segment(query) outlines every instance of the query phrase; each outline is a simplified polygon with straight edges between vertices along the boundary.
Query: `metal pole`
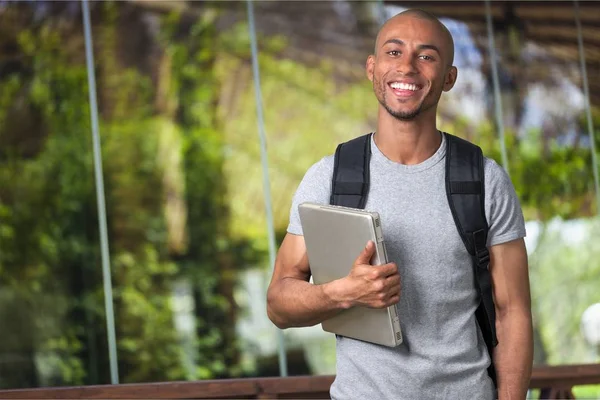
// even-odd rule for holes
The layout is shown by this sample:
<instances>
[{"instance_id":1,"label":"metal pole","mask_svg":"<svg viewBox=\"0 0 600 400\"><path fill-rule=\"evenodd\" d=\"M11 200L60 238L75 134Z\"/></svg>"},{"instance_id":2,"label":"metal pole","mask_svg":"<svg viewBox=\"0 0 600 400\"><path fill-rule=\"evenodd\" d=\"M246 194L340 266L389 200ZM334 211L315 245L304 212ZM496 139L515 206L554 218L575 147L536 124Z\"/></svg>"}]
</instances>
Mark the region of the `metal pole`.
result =
<instances>
[{"instance_id":1,"label":"metal pole","mask_svg":"<svg viewBox=\"0 0 600 400\"><path fill-rule=\"evenodd\" d=\"M579 4L577 0L574 0L575 20L576 24L580 63L582 78L582 83L584 94L584 103L586 114L588 132L591 144L592 166L595 185L596 201L597 208L596 210L597 214L600 214L600 188L598 168L599 167L596 150L595 141L595 134L592 117L589 90L589 85L588 80L585 53L580 16Z\"/></svg>"},{"instance_id":2,"label":"metal pole","mask_svg":"<svg viewBox=\"0 0 600 400\"><path fill-rule=\"evenodd\" d=\"M496 123L500 140L501 148L502 163L505 170L509 173L509 167L506 148L504 128L503 120L502 105L499 80L498 74L497 57L495 45L492 17L490 4L490 0L485 0L485 9L487 24L488 42L490 62L492 69L492 74L494 95L495 115Z\"/></svg>"},{"instance_id":3,"label":"metal pole","mask_svg":"<svg viewBox=\"0 0 600 400\"><path fill-rule=\"evenodd\" d=\"M89 8L87 0L82 0L82 10L85 40L86 59L89 97L93 144L95 176L100 237L104 292L107 331L108 340L111 384L119 384L117 358L115 327L113 305L113 297L111 279L110 259L108 243L107 227L101 151L99 132L97 100L94 67L93 49Z\"/></svg>"},{"instance_id":4,"label":"metal pole","mask_svg":"<svg viewBox=\"0 0 600 400\"><path fill-rule=\"evenodd\" d=\"M263 177L263 187L267 220L270 263L270 269L273 270L275 262L276 252L275 238L270 188L270 182L268 170L268 161L266 143L266 137L264 124L262 95L260 81L259 65L257 43L254 19L253 0L247 0L247 8L252 58L253 77L255 89L255 96L257 119L261 150L261 157ZM284 338L282 330L278 329L277 333L278 337L279 368L280 372L280 376L287 376L287 364Z\"/></svg>"}]
</instances>

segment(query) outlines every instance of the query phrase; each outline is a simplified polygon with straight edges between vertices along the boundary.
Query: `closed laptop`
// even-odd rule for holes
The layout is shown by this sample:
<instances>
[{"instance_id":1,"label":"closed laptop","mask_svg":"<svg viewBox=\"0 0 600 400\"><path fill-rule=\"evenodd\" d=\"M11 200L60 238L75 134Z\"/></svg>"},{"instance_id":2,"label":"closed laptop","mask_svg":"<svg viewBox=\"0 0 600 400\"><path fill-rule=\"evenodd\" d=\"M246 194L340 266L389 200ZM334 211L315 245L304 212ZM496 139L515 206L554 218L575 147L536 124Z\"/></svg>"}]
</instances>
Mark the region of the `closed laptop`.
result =
<instances>
[{"instance_id":1,"label":"closed laptop","mask_svg":"<svg viewBox=\"0 0 600 400\"><path fill-rule=\"evenodd\" d=\"M371 262L372 266L388 263L379 213L345 207L308 203L304 203L298 206L312 277L314 284L322 284L347 276L352 268L354 262L370 239L376 244L376 250ZM394 305L383 309L355 307L343 311L322 323L323 330L339 335L387 346L394 347L402 343L402 337L397 309Z\"/></svg>"}]
</instances>

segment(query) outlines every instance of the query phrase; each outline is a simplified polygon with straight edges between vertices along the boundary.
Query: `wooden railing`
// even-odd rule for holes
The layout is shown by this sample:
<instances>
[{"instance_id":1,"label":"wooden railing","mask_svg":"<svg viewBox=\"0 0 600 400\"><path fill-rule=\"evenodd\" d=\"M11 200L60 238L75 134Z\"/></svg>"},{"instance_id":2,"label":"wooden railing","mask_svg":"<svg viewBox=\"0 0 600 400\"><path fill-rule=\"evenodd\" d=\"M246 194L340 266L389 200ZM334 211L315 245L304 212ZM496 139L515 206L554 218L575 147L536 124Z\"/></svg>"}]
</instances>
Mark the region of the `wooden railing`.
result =
<instances>
[{"instance_id":1,"label":"wooden railing","mask_svg":"<svg viewBox=\"0 0 600 400\"><path fill-rule=\"evenodd\" d=\"M253 378L212 380L185 382L174 382L135 384L106 385L8 390L0 390L0 399L300 399L329 399L328 390L335 376L298 376L294 377ZM530 388L541 389L540 399L574 399L572 387L577 385L600 384L600 364L584 365L534 367Z\"/></svg>"}]
</instances>

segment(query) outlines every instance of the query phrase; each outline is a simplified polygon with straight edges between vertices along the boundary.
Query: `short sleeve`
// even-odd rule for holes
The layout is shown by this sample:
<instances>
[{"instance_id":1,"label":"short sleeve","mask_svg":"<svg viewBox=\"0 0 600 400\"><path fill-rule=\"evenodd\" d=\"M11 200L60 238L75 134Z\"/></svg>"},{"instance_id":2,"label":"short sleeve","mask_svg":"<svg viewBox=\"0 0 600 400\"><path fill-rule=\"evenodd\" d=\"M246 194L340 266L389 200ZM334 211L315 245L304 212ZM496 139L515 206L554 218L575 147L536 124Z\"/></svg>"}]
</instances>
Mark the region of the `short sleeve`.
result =
<instances>
[{"instance_id":1,"label":"short sleeve","mask_svg":"<svg viewBox=\"0 0 600 400\"><path fill-rule=\"evenodd\" d=\"M311 166L307 171L299 185L293 197L290 212L289 224L287 230L288 234L303 235L298 209L299 205L305 202L311 202L321 204L329 204L331 186L331 182L333 170L333 156L327 156Z\"/></svg>"},{"instance_id":2,"label":"short sleeve","mask_svg":"<svg viewBox=\"0 0 600 400\"><path fill-rule=\"evenodd\" d=\"M508 175L504 169L493 160L485 158L485 199L486 217L488 221L489 228L488 239L488 246L492 246L525 237L526 233L524 219L521 207L513 185Z\"/></svg>"}]
</instances>

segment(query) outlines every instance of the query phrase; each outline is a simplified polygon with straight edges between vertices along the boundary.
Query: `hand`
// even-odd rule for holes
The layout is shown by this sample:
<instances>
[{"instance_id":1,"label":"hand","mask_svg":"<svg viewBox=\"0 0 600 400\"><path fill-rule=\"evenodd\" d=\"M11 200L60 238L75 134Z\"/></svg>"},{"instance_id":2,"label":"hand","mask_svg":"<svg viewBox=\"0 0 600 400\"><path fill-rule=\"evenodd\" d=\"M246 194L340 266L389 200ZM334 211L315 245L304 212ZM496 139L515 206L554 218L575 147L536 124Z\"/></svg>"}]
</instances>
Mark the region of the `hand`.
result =
<instances>
[{"instance_id":1,"label":"hand","mask_svg":"<svg viewBox=\"0 0 600 400\"><path fill-rule=\"evenodd\" d=\"M376 266L371 265L370 262L375 252L375 244L370 240L364 249L355 261L352 269L347 277L343 278L344 291L348 297L349 304L352 306L363 306L373 308L384 308L398 303L401 291L400 278L396 264L392 263Z\"/></svg>"}]
</instances>

